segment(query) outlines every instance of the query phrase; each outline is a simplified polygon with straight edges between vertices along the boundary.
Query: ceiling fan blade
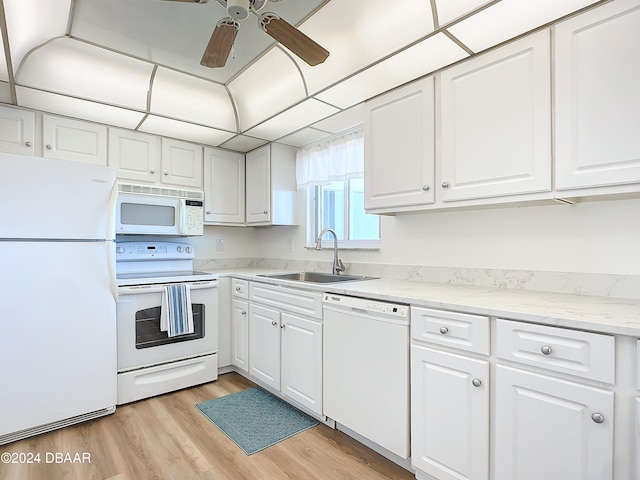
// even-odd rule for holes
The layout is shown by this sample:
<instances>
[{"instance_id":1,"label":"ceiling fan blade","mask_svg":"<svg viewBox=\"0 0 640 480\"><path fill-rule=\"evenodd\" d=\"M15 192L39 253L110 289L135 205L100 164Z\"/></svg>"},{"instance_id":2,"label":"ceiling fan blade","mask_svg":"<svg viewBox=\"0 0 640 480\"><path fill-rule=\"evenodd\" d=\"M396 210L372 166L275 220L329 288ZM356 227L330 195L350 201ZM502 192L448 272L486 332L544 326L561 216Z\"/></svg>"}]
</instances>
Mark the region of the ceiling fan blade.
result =
<instances>
[{"instance_id":1,"label":"ceiling fan blade","mask_svg":"<svg viewBox=\"0 0 640 480\"><path fill-rule=\"evenodd\" d=\"M314 66L324 62L329 55L329 52L317 43L293 26L273 13L266 13L259 16L259 24L264 31L311 66Z\"/></svg>"},{"instance_id":2,"label":"ceiling fan blade","mask_svg":"<svg viewBox=\"0 0 640 480\"><path fill-rule=\"evenodd\" d=\"M201 60L201 65L208 67L224 67L239 29L239 23L234 19L227 17L220 20L217 24L214 30Z\"/></svg>"}]
</instances>

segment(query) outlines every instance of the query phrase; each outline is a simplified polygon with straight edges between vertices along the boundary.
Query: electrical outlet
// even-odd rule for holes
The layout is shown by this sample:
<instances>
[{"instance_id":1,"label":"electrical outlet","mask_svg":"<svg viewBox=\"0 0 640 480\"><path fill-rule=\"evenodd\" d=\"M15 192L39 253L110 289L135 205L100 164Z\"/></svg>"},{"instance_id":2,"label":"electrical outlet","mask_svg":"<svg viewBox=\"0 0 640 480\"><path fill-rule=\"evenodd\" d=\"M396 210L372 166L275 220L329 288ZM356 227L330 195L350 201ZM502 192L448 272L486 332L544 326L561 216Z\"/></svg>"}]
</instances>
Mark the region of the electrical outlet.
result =
<instances>
[{"instance_id":1,"label":"electrical outlet","mask_svg":"<svg viewBox=\"0 0 640 480\"><path fill-rule=\"evenodd\" d=\"M216 252L224 252L224 239L216 239Z\"/></svg>"},{"instance_id":2,"label":"electrical outlet","mask_svg":"<svg viewBox=\"0 0 640 480\"><path fill-rule=\"evenodd\" d=\"M291 238L289 238L287 242L287 246L288 250L289 253L293 253L294 249L294 240Z\"/></svg>"}]
</instances>

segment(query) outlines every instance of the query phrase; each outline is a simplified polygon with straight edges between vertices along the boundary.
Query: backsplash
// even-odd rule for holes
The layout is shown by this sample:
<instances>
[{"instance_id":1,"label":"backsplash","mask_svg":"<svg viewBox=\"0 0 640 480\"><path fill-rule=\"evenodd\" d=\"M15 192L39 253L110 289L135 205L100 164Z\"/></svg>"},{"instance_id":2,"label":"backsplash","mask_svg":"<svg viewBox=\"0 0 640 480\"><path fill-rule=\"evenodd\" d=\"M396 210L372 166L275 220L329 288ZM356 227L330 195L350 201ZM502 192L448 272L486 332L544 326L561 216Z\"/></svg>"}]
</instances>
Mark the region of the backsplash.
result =
<instances>
[{"instance_id":1,"label":"backsplash","mask_svg":"<svg viewBox=\"0 0 640 480\"><path fill-rule=\"evenodd\" d=\"M391 279L462 285L529 290L562 293L611 297L640 299L640 276L540 271L526 271L512 270L393 265L345 262L346 273L351 274ZM308 271L331 272L331 262L326 262L262 258L234 258L229 259L195 259L195 268L210 270L237 268L267 268L294 271Z\"/></svg>"}]
</instances>

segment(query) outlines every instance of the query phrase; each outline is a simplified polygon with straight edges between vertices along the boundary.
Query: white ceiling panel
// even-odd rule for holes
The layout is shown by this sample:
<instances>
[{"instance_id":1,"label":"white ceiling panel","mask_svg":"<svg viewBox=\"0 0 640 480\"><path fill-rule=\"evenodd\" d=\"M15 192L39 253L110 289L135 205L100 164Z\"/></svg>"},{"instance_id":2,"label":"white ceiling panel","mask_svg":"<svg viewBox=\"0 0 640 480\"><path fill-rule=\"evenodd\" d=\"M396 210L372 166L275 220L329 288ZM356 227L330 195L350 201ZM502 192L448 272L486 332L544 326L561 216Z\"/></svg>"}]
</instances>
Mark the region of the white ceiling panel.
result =
<instances>
[{"instance_id":1,"label":"white ceiling panel","mask_svg":"<svg viewBox=\"0 0 640 480\"><path fill-rule=\"evenodd\" d=\"M323 64L312 67L296 58L307 84L310 95L360 70L433 32L433 17L429 1L415 0L389 1L385 0L331 0L299 28L331 53Z\"/></svg>"},{"instance_id":2,"label":"white ceiling panel","mask_svg":"<svg viewBox=\"0 0 640 480\"><path fill-rule=\"evenodd\" d=\"M16 83L22 85L109 104L146 111L147 95L151 74L153 68L151 64L126 57L110 51L67 38L58 38L33 51L25 60L16 77Z\"/></svg>"},{"instance_id":3,"label":"white ceiling panel","mask_svg":"<svg viewBox=\"0 0 640 480\"><path fill-rule=\"evenodd\" d=\"M15 90L19 105L37 110L61 115L130 129L134 129L144 117L143 113L66 96L18 86Z\"/></svg>"},{"instance_id":4,"label":"white ceiling panel","mask_svg":"<svg viewBox=\"0 0 640 480\"><path fill-rule=\"evenodd\" d=\"M21 62L29 51L39 45L49 40L66 34L71 4L71 0L3 0L8 28L8 34L14 73L18 68Z\"/></svg>"},{"instance_id":5,"label":"white ceiling panel","mask_svg":"<svg viewBox=\"0 0 640 480\"><path fill-rule=\"evenodd\" d=\"M4 82L0 82L0 103L12 103L12 99L10 86L8 83Z\"/></svg>"},{"instance_id":6,"label":"white ceiling panel","mask_svg":"<svg viewBox=\"0 0 640 480\"><path fill-rule=\"evenodd\" d=\"M285 110L306 97L306 91L298 69L289 56L280 49L273 49L250 67L227 86L236 102L241 133L266 119Z\"/></svg>"},{"instance_id":7,"label":"white ceiling panel","mask_svg":"<svg viewBox=\"0 0 640 480\"><path fill-rule=\"evenodd\" d=\"M479 52L543 25L586 6L597 3L593 0L526 0L502 0L502 1L452 26L448 30L474 52Z\"/></svg>"},{"instance_id":8,"label":"white ceiling panel","mask_svg":"<svg viewBox=\"0 0 640 480\"><path fill-rule=\"evenodd\" d=\"M335 134L349 129L364 123L366 112L364 103L362 103L338 113L330 117L315 123L311 126L314 128Z\"/></svg>"},{"instance_id":9,"label":"white ceiling panel","mask_svg":"<svg viewBox=\"0 0 640 480\"><path fill-rule=\"evenodd\" d=\"M265 140L256 138L243 135L237 135L221 144L218 146L225 148L236 151L245 153L261 146L269 142Z\"/></svg>"},{"instance_id":10,"label":"white ceiling panel","mask_svg":"<svg viewBox=\"0 0 640 480\"><path fill-rule=\"evenodd\" d=\"M495 0L458 0L454 1L448 0L435 0L439 27L441 27L481 7L490 3Z\"/></svg>"},{"instance_id":11,"label":"white ceiling panel","mask_svg":"<svg viewBox=\"0 0 640 480\"><path fill-rule=\"evenodd\" d=\"M330 135L325 131L319 130L311 127L307 127L279 139L278 142L287 145L298 148L318 141Z\"/></svg>"},{"instance_id":12,"label":"white ceiling panel","mask_svg":"<svg viewBox=\"0 0 640 480\"><path fill-rule=\"evenodd\" d=\"M235 115L230 95L224 86L179 72L160 67L153 78L150 108L151 113L167 116L234 132L237 130Z\"/></svg>"},{"instance_id":13,"label":"white ceiling panel","mask_svg":"<svg viewBox=\"0 0 640 480\"><path fill-rule=\"evenodd\" d=\"M469 55L462 48L441 32L370 68L317 95L316 98L341 108L346 108L401 85L461 59Z\"/></svg>"},{"instance_id":14,"label":"white ceiling panel","mask_svg":"<svg viewBox=\"0 0 640 480\"><path fill-rule=\"evenodd\" d=\"M319 101L310 98L246 132L249 135L267 139L272 141L291 133L299 129L301 125L309 125L338 112L338 109Z\"/></svg>"},{"instance_id":15,"label":"white ceiling panel","mask_svg":"<svg viewBox=\"0 0 640 480\"><path fill-rule=\"evenodd\" d=\"M202 126L156 116L150 114L139 128L140 131L173 138L181 139L193 142L216 146L222 143L234 135L230 133Z\"/></svg>"}]
</instances>

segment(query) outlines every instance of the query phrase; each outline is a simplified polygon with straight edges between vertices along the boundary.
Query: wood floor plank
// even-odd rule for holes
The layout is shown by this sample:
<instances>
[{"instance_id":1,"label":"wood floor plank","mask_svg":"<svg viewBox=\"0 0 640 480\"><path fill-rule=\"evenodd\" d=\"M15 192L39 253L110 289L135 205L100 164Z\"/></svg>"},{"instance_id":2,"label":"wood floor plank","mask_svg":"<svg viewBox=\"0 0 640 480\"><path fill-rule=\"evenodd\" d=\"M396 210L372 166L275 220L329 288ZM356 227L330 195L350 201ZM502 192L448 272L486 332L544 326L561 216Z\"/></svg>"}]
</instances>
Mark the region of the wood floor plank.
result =
<instances>
[{"instance_id":1,"label":"wood floor plank","mask_svg":"<svg viewBox=\"0 0 640 480\"><path fill-rule=\"evenodd\" d=\"M42 461L38 464L0 464L0 480L253 480L408 480L414 478L413 474L338 431L321 424L250 456L246 454L196 408L195 404L250 388L255 384L235 373L221 375L217 381L122 406L112 415L0 447L0 452L40 454ZM79 463L44 461L55 459L56 454L70 456L88 454L91 462Z\"/></svg>"}]
</instances>

